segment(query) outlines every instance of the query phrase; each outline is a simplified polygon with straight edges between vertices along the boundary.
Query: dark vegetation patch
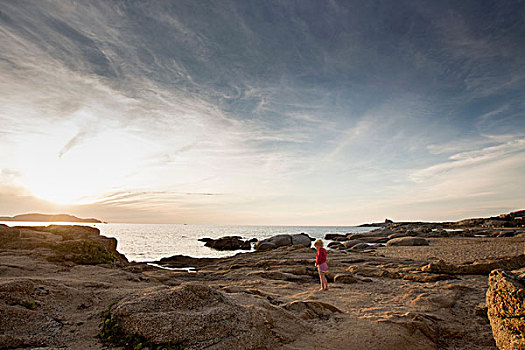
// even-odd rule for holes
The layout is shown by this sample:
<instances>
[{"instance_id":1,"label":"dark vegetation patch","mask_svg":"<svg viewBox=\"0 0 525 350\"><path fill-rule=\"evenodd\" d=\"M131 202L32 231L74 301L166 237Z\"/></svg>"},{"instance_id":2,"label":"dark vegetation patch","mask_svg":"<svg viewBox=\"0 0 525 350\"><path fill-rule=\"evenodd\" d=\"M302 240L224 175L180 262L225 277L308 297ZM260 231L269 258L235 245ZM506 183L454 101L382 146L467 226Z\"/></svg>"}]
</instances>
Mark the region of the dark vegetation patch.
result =
<instances>
[{"instance_id":1,"label":"dark vegetation patch","mask_svg":"<svg viewBox=\"0 0 525 350\"><path fill-rule=\"evenodd\" d=\"M37 308L37 304L33 301L29 301L23 300L19 302L18 303L18 304L28 309L33 310Z\"/></svg>"},{"instance_id":2,"label":"dark vegetation patch","mask_svg":"<svg viewBox=\"0 0 525 350\"><path fill-rule=\"evenodd\" d=\"M46 246L54 251L55 255L47 258L48 261L59 262L71 261L77 264L85 265L106 264L113 264L119 261L118 257L114 254L107 251L105 247L101 244L93 241L67 241L53 244L47 244Z\"/></svg>"}]
</instances>

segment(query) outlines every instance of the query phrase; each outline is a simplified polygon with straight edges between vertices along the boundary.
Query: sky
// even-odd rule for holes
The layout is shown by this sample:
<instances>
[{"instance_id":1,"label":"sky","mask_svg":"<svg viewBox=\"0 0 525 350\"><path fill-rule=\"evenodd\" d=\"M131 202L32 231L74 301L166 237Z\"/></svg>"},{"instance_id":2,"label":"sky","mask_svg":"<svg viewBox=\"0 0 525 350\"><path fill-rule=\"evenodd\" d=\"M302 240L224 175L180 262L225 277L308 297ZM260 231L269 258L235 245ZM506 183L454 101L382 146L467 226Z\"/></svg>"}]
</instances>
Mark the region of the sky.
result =
<instances>
[{"instance_id":1,"label":"sky","mask_svg":"<svg viewBox=\"0 0 525 350\"><path fill-rule=\"evenodd\" d=\"M210 1L176 0L53 1L0 0L0 216L31 212L66 213L113 222L213 224L312 225L352 225L386 219L436 221L488 216L525 208L525 2L518 0L409 1L301 0L232 0Z\"/></svg>"}]
</instances>

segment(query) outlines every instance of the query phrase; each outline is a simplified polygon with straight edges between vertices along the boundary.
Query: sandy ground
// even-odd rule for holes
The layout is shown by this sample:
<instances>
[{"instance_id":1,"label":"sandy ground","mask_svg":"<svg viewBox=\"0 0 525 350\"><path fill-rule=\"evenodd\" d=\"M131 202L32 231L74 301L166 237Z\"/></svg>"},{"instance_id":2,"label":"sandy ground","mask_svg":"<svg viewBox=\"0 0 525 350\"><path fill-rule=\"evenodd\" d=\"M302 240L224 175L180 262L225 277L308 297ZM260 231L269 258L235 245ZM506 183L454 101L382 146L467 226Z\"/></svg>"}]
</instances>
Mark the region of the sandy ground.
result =
<instances>
[{"instance_id":1,"label":"sandy ground","mask_svg":"<svg viewBox=\"0 0 525 350\"><path fill-rule=\"evenodd\" d=\"M27 296L36 302L37 309L25 312L29 315L42 315L53 320L53 328L49 335L41 334L46 349L106 349L96 338L101 313L108 305L134 293L140 293L148 288L163 285L177 286L183 283L203 283L221 290L248 305L255 300L269 302L278 307L294 301L320 301L336 307L342 311L328 317L305 320L305 329L297 329L297 325L283 321L282 327L293 335L277 349L451 349L494 350L495 346L487 318L475 311L484 302L487 285L487 276L452 276L448 279L424 283L395 278L356 275L358 282L350 284L329 283L330 291L320 292L314 268L315 251L311 249L287 248L269 252L242 254L232 258L220 260L194 273L158 269L139 264L124 268L49 263L33 251L7 250L0 252L0 282L2 286L27 281L31 282L33 292ZM404 266L414 267L436 259L441 259L455 263L523 254L525 238L430 238L430 245L421 247L385 247L368 252L328 251L328 261L331 274L345 274L351 266L360 265L380 269L384 266L403 271ZM275 272L301 277L293 281L264 273ZM23 319L13 319L9 326L23 328L27 322ZM300 275L300 270L308 273Z\"/></svg>"},{"instance_id":2,"label":"sandy ground","mask_svg":"<svg viewBox=\"0 0 525 350\"><path fill-rule=\"evenodd\" d=\"M485 238L479 237L473 238L453 237L451 238L428 238L430 246L415 246L409 247L397 246L381 247L377 249L377 254L382 254L387 257L411 259L420 261L443 260L455 264L473 261L520 255L525 253L525 237L517 237Z\"/></svg>"}]
</instances>

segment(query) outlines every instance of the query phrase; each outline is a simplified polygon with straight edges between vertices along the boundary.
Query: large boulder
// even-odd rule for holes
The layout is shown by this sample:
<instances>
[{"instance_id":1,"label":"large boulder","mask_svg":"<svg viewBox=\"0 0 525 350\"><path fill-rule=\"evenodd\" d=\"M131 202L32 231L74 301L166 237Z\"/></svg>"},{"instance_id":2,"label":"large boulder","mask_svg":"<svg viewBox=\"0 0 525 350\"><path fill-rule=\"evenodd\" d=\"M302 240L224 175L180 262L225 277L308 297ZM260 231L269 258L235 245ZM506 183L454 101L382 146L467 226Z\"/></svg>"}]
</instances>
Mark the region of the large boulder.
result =
<instances>
[{"instance_id":1,"label":"large boulder","mask_svg":"<svg viewBox=\"0 0 525 350\"><path fill-rule=\"evenodd\" d=\"M512 350L525 349L525 286L522 281L518 280L517 276L511 273L500 270L493 270L489 276L489 287L486 295L486 299L488 310L488 315L497 347L501 350Z\"/></svg>"},{"instance_id":2,"label":"large boulder","mask_svg":"<svg viewBox=\"0 0 525 350\"><path fill-rule=\"evenodd\" d=\"M255 244L255 250L261 251L268 250L284 246L297 245L303 245L309 248L311 244L311 240L309 236L303 233L291 235L289 234L282 234L271 237L260 241Z\"/></svg>"},{"instance_id":3,"label":"large boulder","mask_svg":"<svg viewBox=\"0 0 525 350\"><path fill-rule=\"evenodd\" d=\"M424 238L420 237L397 237L399 238L394 238L387 241L386 244L388 246L428 246L429 242Z\"/></svg>"},{"instance_id":4,"label":"large boulder","mask_svg":"<svg viewBox=\"0 0 525 350\"><path fill-rule=\"evenodd\" d=\"M264 314L255 308L242 306L231 297L221 292L207 286L199 284L187 284L177 287L152 289L142 294L133 296L121 301L111 310L111 322L118 325L118 333L143 337L151 344L162 344L182 342L190 349L263 349L271 347L271 330Z\"/></svg>"},{"instance_id":5,"label":"large boulder","mask_svg":"<svg viewBox=\"0 0 525 350\"><path fill-rule=\"evenodd\" d=\"M249 241L245 241L240 238L242 237L236 236L226 236L216 239L210 239L206 241L205 246L218 250L251 250L251 245Z\"/></svg>"},{"instance_id":6,"label":"large boulder","mask_svg":"<svg viewBox=\"0 0 525 350\"><path fill-rule=\"evenodd\" d=\"M302 245L306 247L310 247L311 245L311 240L309 236L306 234L303 233L299 234L295 234L291 235L292 243L292 245Z\"/></svg>"}]
</instances>

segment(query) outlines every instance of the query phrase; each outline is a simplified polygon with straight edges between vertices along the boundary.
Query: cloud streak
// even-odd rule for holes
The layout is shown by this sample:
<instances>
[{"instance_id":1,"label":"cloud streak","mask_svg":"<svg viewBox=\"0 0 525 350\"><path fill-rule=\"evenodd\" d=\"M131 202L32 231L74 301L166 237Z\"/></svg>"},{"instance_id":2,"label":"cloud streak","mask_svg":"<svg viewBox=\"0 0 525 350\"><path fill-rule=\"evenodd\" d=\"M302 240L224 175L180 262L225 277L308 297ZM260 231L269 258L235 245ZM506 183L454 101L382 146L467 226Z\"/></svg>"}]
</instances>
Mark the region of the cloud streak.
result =
<instances>
[{"instance_id":1,"label":"cloud streak","mask_svg":"<svg viewBox=\"0 0 525 350\"><path fill-rule=\"evenodd\" d=\"M419 170L411 174L411 179L416 182L420 182L440 175L459 168L471 167L481 163L497 160L508 157L519 157L523 159L525 156L525 137L522 137L494 146L483 148L478 150L458 153L449 157L449 161L431 166L427 168Z\"/></svg>"}]
</instances>

